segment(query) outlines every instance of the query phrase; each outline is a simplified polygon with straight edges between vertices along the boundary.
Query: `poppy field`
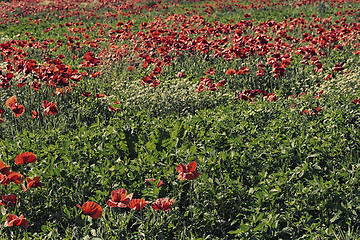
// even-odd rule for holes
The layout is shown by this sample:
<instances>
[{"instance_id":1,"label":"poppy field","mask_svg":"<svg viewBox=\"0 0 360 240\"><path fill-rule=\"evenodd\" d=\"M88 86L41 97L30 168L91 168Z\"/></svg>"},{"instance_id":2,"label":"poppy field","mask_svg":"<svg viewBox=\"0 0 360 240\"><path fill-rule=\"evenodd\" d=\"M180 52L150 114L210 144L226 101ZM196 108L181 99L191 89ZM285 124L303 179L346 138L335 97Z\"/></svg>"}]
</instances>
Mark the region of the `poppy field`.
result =
<instances>
[{"instance_id":1,"label":"poppy field","mask_svg":"<svg viewBox=\"0 0 360 240\"><path fill-rule=\"evenodd\" d=\"M360 73L360 2L352 0L275 0L187 0L73 0L0 0L0 239L261 239L360 239L360 233Z\"/></svg>"}]
</instances>

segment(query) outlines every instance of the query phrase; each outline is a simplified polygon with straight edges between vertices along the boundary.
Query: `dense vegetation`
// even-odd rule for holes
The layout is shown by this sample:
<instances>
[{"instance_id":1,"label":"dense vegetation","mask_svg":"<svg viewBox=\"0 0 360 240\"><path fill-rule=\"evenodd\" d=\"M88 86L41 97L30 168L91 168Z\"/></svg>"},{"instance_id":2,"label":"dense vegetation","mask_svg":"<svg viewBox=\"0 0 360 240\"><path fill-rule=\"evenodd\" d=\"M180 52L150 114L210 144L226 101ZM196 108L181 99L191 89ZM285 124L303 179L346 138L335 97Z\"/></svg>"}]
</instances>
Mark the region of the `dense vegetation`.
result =
<instances>
[{"instance_id":1,"label":"dense vegetation","mask_svg":"<svg viewBox=\"0 0 360 240\"><path fill-rule=\"evenodd\" d=\"M121 1L48 1L0 1L0 168L1 214L0 239L359 239L360 198L359 185L360 163L359 104L360 4L355 1L240 1L149 1L143 0ZM109 206L115 189L125 189L134 198L149 201L140 211ZM196 161L196 171L201 175L181 180L178 166L184 166ZM175 201L169 210L156 210L155 201L166 197ZM83 203L90 201L100 205L102 214L87 211ZM19 164L21 153L34 153L29 157ZM26 218L11 221L9 214ZM15 194L16 201L7 201L9 194Z\"/></svg>"}]
</instances>

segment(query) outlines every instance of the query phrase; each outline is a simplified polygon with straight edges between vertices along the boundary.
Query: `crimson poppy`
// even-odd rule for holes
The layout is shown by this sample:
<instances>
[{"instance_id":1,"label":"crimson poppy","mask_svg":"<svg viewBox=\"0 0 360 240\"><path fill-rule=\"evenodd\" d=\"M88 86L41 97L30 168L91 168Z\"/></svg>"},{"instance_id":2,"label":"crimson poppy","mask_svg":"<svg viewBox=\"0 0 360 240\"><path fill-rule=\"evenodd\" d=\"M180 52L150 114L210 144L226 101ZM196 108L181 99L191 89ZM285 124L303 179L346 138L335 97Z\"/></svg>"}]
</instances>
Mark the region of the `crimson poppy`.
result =
<instances>
[{"instance_id":1,"label":"crimson poppy","mask_svg":"<svg viewBox=\"0 0 360 240\"><path fill-rule=\"evenodd\" d=\"M16 103L12 104L10 104L10 108L13 112L13 115L17 117L19 117L24 113L25 109L23 105Z\"/></svg>"},{"instance_id":2,"label":"crimson poppy","mask_svg":"<svg viewBox=\"0 0 360 240\"><path fill-rule=\"evenodd\" d=\"M143 208L143 207L149 203L150 202L143 200L145 199L133 199L129 202L128 207L131 209L137 208L134 210L139 211Z\"/></svg>"},{"instance_id":3,"label":"crimson poppy","mask_svg":"<svg viewBox=\"0 0 360 240\"><path fill-rule=\"evenodd\" d=\"M277 100L277 96L273 93L270 93L266 95L266 99L269 101L276 101Z\"/></svg>"},{"instance_id":4,"label":"crimson poppy","mask_svg":"<svg viewBox=\"0 0 360 240\"><path fill-rule=\"evenodd\" d=\"M208 90L211 91L215 91L219 89L215 86L217 85L213 83L209 83L209 84Z\"/></svg>"},{"instance_id":5,"label":"crimson poppy","mask_svg":"<svg viewBox=\"0 0 360 240\"><path fill-rule=\"evenodd\" d=\"M10 169L10 165L8 165L6 166L4 162L0 161L0 173L3 174L7 175L9 173Z\"/></svg>"},{"instance_id":6,"label":"crimson poppy","mask_svg":"<svg viewBox=\"0 0 360 240\"><path fill-rule=\"evenodd\" d=\"M10 184L11 180L6 176L8 175L0 173L0 184L5 186Z\"/></svg>"},{"instance_id":7,"label":"crimson poppy","mask_svg":"<svg viewBox=\"0 0 360 240\"><path fill-rule=\"evenodd\" d=\"M32 113L32 119L39 118L42 116L40 115L39 114L37 111L33 110Z\"/></svg>"},{"instance_id":8,"label":"crimson poppy","mask_svg":"<svg viewBox=\"0 0 360 240\"><path fill-rule=\"evenodd\" d=\"M34 177L33 179L29 178L26 178L27 183L27 187L24 186L26 185L22 185L23 190L26 191L30 188L34 188L38 187L42 188L42 183L38 180L40 180L40 177Z\"/></svg>"},{"instance_id":9,"label":"crimson poppy","mask_svg":"<svg viewBox=\"0 0 360 240\"><path fill-rule=\"evenodd\" d=\"M301 115L305 115L312 116L320 115L322 110L321 106L314 109L315 110L309 109L305 109L300 112Z\"/></svg>"},{"instance_id":10,"label":"crimson poppy","mask_svg":"<svg viewBox=\"0 0 360 240\"><path fill-rule=\"evenodd\" d=\"M179 72L175 75L177 78L185 78L186 77L186 73L185 75L184 72L181 71Z\"/></svg>"},{"instance_id":11,"label":"crimson poppy","mask_svg":"<svg viewBox=\"0 0 360 240\"><path fill-rule=\"evenodd\" d=\"M79 208L81 208L84 214L87 215L88 215L93 218L96 219L100 218L102 215L102 209L100 205L94 202L90 201L83 203L82 208L81 206L77 204L76 206Z\"/></svg>"},{"instance_id":12,"label":"crimson poppy","mask_svg":"<svg viewBox=\"0 0 360 240\"><path fill-rule=\"evenodd\" d=\"M14 96L9 98L5 101L7 102L5 103L8 108L10 108L10 105L16 103L17 101L17 100L16 96Z\"/></svg>"},{"instance_id":13,"label":"crimson poppy","mask_svg":"<svg viewBox=\"0 0 360 240\"><path fill-rule=\"evenodd\" d=\"M214 75L215 74L215 70L212 68L210 68L206 71L206 75Z\"/></svg>"},{"instance_id":14,"label":"crimson poppy","mask_svg":"<svg viewBox=\"0 0 360 240\"><path fill-rule=\"evenodd\" d=\"M170 199L170 201L167 197L165 198L161 198L157 199L153 204L152 202L152 206L154 210L164 210L165 212L171 210L171 207L174 202L174 199Z\"/></svg>"},{"instance_id":15,"label":"crimson poppy","mask_svg":"<svg viewBox=\"0 0 360 240\"><path fill-rule=\"evenodd\" d=\"M88 97L92 96L92 92L85 92L80 95L84 97Z\"/></svg>"},{"instance_id":16,"label":"crimson poppy","mask_svg":"<svg viewBox=\"0 0 360 240\"><path fill-rule=\"evenodd\" d=\"M12 181L16 184L19 184L23 182L24 176L21 174L20 173L11 171L12 172L10 172L6 175L10 182Z\"/></svg>"},{"instance_id":17,"label":"crimson poppy","mask_svg":"<svg viewBox=\"0 0 360 240\"><path fill-rule=\"evenodd\" d=\"M248 67L244 67L244 66L239 69L241 70L237 70L236 73L237 75L241 74L245 74L249 73L249 68Z\"/></svg>"},{"instance_id":18,"label":"crimson poppy","mask_svg":"<svg viewBox=\"0 0 360 240\"><path fill-rule=\"evenodd\" d=\"M109 106L108 110L112 112L119 112L122 110L120 108L116 108L112 106Z\"/></svg>"},{"instance_id":19,"label":"crimson poppy","mask_svg":"<svg viewBox=\"0 0 360 240\"><path fill-rule=\"evenodd\" d=\"M201 92L207 89L203 86L205 85L199 85L198 89L194 90L197 92Z\"/></svg>"},{"instance_id":20,"label":"crimson poppy","mask_svg":"<svg viewBox=\"0 0 360 240\"><path fill-rule=\"evenodd\" d=\"M226 85L226 80L224 79L222 80L220 80L216 85L216 87L221 87Z\"/></svg>"},{"instance_id":21,"label":"crimson poppy","mask_svg":"<svg viewBox=\"0 0 360 240\"><path fill-rule=\"evenodd\" d=\"M44 109L45 107L44 112L45 117L47 114L50 115L56 115L58 112L56 105L56 103L50 103L49 101L45 100L44 99L43 104Z\"/></svg>"},{"instance_id":22,"label":"crimson poppy","mask_svg":"<svg viewBox=\"0 0 360 240\"><path fill-rule=\"evenodd\" d=\"M32 88L36 91L38 91L40 89L41 85L38 81L35 81L30 84L30 88Z\"/></svg>"},{"instance_id":23,"label":"crimson poppy","mask_svg":"<svg viewBox=\"0 0 360 240\"><path fill-rule=\"evenodd\" d=\"M335 65L332 70L332 71L336 71L339 72L343 70L344 70L343 64L342 63L339 63L335 64Z\"/></svg>"},{"instance_id":24,"label":"crimson poppy","mask_svg":"<svg viewBox=\"0 0 360 240\"><path fill-rule=\"evenodd\" d=\"M356 105L360 104L360 100L358 99L354 99L353 101L352 99L352 103L354 103ZM0 170L1 170L1 169L0 168Z\"/></svg>"},{"instance_id":25,"label":"crimson poppy","mask_svg":"<svg viewBox=\"0 0 360 240\"><path fill-rule=\"evenodd\" d=\"M95 98L101 98L105 97L105 94L97 94L96 93Z\"/></svg>"},{"instance_id":26,"label":"crimson poppy","mask_svg":"<svg viewBox=\"0 0 360 240\"><path fill-rule=\"evenodd\" d=\"M111 193L111 200L110 198L107 202L107 205L110 207L115 207L126 208L131 200L133 196L133 193L127 195L127 190L123 189L116 189L118 190L113 190Z\"/></svg>"},{"instance_id":27,"label":"crimson poppy","mask_svg":"<svg viewBox=\"0 0 360 240\"><path fill-rule=\"evenodd\" d=\"M0 200L0 205L7 206L13 206L15 205L17 200L17 196L15 194L11 194L9 195L2 195L2 200Z\"/></svg>"},{"instance_id":28,"label":"crimson poppy","mask_svg":"<svg viewBox=\"0 0 360 240\"><path fill-rule=\"evenodd\" d=\"M186 180L184 179L193 180L199 177L199 172L195 171L197 164L195 161L193 161L186 165L180 164L177 165L176 170L179 173L178 178L181 181Z\"/></svg>"},{"instance_id":29,"label":"crimson poppy","mask_svg":"<svg viewBox=\"0 0 360 240\"><path fill-rule=\"evenodd\" d=\"M228 75L232 75L236 74L236 71L234 69L230 69L226 71L225 74Z\"/></svg>"},{"instance_id":30,"label":"crimson poppy","mask_svg":"<svg viewBox=\"0 0 360 240\"><path fill-rule=\"evenodd\" d=\"M154 185L152 184L156 184L156 179L155 178L151 178L149 179L145 179L145 184L149 186ZM161 179L157 184L157 186L159 186L163 185L163 181Z\"/></svg>"},{"instance_id":31,"label":"crimson poppy","mask_svg":"<svg viewBox=\"0 0 360 240\"><path fill-rule=\"evenodd\" d=\"M36 155L34 153L30 152L23 152L25 153L18 154L15 158L15 164L18 165L29 163L32 163L36 161L37 159Z\"/></svg>"},{"instance_id":32,"label":"crimson poppy","mask_svg":"<svg viewBox=\"0 0 360 240\"><path fill-rule=\"evenodd\" d=\"M28 228L29 226L29 224L27 220L25 219L23 213L22 215L18 217L18 216L12 214L8 214L7 217L6 221L4 225L4 227L15 226L22 226L24 228Z\"/></svg>"}]
</instances>

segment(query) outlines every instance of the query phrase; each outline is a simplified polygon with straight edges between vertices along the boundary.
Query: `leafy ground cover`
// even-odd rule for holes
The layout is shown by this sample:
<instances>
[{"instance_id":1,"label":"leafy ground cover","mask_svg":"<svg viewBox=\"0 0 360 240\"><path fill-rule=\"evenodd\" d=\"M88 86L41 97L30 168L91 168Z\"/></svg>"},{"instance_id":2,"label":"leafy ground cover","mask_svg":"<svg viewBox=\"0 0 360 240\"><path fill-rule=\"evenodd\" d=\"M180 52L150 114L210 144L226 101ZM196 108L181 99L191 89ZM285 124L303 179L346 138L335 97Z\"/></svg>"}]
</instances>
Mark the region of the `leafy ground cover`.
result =
<instances>
[{"instance_id":1,"label":"leafy ground cover","mask_svg":"<svg viewBox=\"0 0 360 240\"><path fill-rule=\"evenodd\" d=\"M125 1L0 1L0 131L1 239L359 239L360 194L358 181L360 172L359 97L359 4L355 1Z\"/></svg>"}]
</instances>

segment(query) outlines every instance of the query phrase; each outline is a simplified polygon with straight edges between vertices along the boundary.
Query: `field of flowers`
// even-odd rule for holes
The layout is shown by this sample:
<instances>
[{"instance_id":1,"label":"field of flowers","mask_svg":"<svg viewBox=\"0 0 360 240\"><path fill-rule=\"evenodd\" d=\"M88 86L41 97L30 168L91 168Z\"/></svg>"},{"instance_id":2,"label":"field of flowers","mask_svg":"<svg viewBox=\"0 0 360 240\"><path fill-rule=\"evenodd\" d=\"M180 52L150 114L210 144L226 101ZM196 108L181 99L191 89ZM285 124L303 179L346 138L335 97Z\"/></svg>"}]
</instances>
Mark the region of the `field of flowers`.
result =
<instances>
[{"instance_id":1,"label":"field of flowers","mask_svg":"<svg viewBox=\"0 0 360 240\"><path fill-rule=\"evenodd\" d=\"M360 73L360 3L355 0L205 0L23 0L0 0L0 239L282 239L360 239L360 233Z\"/></svg>"}]
</instances>

